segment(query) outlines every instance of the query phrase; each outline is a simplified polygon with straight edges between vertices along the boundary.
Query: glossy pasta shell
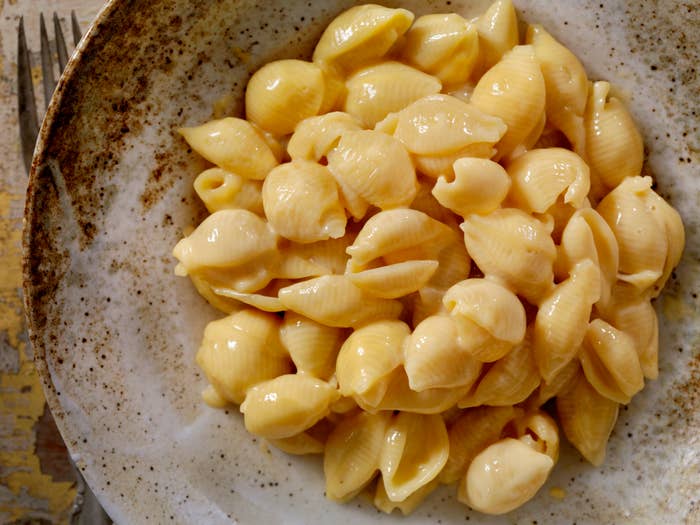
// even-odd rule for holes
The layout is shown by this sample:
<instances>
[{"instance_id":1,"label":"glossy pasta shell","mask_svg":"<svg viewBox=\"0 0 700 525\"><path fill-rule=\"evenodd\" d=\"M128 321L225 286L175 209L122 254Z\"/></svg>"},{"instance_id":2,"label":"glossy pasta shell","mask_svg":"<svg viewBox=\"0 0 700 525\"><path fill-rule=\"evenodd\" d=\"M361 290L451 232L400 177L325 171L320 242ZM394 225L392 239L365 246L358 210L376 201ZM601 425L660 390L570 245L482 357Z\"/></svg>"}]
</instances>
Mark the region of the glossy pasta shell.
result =
<instances>
[{"instance_id":1,"label":"glossy pasta shell","mask_svg":"<svg viewBox=\"0 0 700 525\"><path fill-rule=\"evenodd\" d=\"M421 70L437 76L444 84L452 86L466 82L478 60L479 46L478 34L475 27L470 24L467 20L455 13L448 14L430 14L419 17L413 24L405 36L401 53L402 58Z\"/></svg>"},{"instance_id":2,"label":"glossy pasta shell","mask_svg":"<svg viewBox=\"0 0 700 525\"><path fill-rule=\"evenodd\" d=\"M437 477L447 460L449 452L449 440L443 419L438 415L425 415L402 412L393 418L386 432L384 445L380 458L380 469L385 490L389 500L399 502L404 500Z\"/></svg>"},{"instance_id":3,"label":"glossy pasta shell","mask_svg":"<svg viewBox=\"0 0 700 525\"><path fill-rule=\"evenodd\" d=\"M456 284L447 291L443 299L443 303L452 316L457 318L463 317L468 319L487 331L498 340L507 342L513 345L520 343L525 336L526 322L525 310L519 299L511 291L494 281L481 278L471 278Z\"/></svg>"},{"instance_id":4,"label":"glossy pasta shell","mask_svg":"<svg viewBox=\"0 0 700 525\"><path fill-rule=\"evenodd\" d=\"M409 205L416 195L417 185L415 170L407 151L401 143L389 135L374 130L343 132L337 147L328 154L328 168L342 188L348 188L367 202L381 209L388 209Z\"/></svg>"},{"instance_id":5,"label":"glossy pasta shell","mask_svg":"<svg viewBox=\"0 0 700 525\"><path fill-rule=\"evenodd\" d=\"M556 286L548 297L540 304L534 324L533 341L534 354L542 378L546 381L551 381L576 355L585 335L593 304L599 299L599 271L591 261L585 260L574 269L570 278Z\"/></svg>"},{"instance_id":6,"label":"glossy pasta shell","mask_svg":"<svg viewBox=\"0 0 700 525\"><path fill-rule=\"evenodd\" d=\"M610 84L602 81L594 83L591 91L585 118L586 142L587 159L592 169L608 189L614 188L626 178L640 176L644 155L642 138L629 112L617 98L608 99Z\"/></svg>"},{"instance_id":7,"label":"glossy pasta shell","mask_svg":"<svg viewBox=\"0 0 700 525\"><path fill-rule=\"evenodd\" d=\"M584 376L580 375L573 387L566 392L558 395L556 404L559 420L563 430L569 442L576 447L583 457L595 466L601 465L604 461L607 442L617 419L619 408L619 404L600 395L588 382Z\"/></svg>"},{"instance_id":8,"label":"glossy pasta shell","mask_svg":"<svg viewBox=\"0 0 700 525\"><path fill-rule=\"evenodd\" d=\"M464 232L465 244L472 259L485 274L495 276L503 280L510 288L533 304L537 304L553 285L553 262L556 256L556 249L550 235L552 229L540 221L520 210L511 208L503 208L484 216L473 214L468 216L461 227Z\"/></svg>"},{"instance_id":9,"label":"glossy pasta shell","mask_svg":"<svg viewBox=\"0 0 700 525\"><path fill-rule=\"evenodd\" d=\"M467 474L460 484L458 492L458 499L476 510L488 514L498 515L510 512L530 500L545 483L554 465L554 461L548 455L535 451L521 441L511 438L507 438L490 446L476 457L470 465Z\"/></svg>"},{"instance_id":10,"label":"glossy pasta shell","mask_svg":"<svg viewBox=\"0 0 700 525\"><path fill-rule=\"evenodd\" d=\"M225 318L210 322L205 329L202 342L196 356L197 363L219 395L228 401L238 404L243 401L247 389L256 384L289 372L293 369L289 356L279 340L278 331L279 322L276 316L251 309L245 309Z\"/></svg>"},{"instance_id":11,"label":"glossy pasta shell","mask_svg":"<svg viewBox=\"0 0 700 525\"><path fill-rule=\"evenodd\" d=\"M644 386L644 377L633 338L600 319L595 319L589 325L579 358L585 375L589 383L602 395L621 404L627 404L633 395L640 391Z\"/></svg>"},{"instance_id":12,"label":"glossy pasta shell","mask_svg":"<svg viewBox=\"0 0 700 525\"><path fill-rule=\"evenodd\" d=\"M283 439L296 435L311 427L330 412L330 404L340 397L339 392L326 382L308 375L286 374L256 385L248 390L240 409L244 416L244 422L247 430L253 434L272 439Z\"/></svg>"},{"instance_id":13,"label":"glossy pasta shell","mask_svg":"<svg viewBox=\"0 0 700 525\"><path fill-rule=\"evenodd\" d=\"M445 177L440 177L434 185L432 192L439 203L465 218L471 213L486 214L490 213L500 206L511 188L511 180L507 172L497 163L487 159L471 158L461 158L454 162L453 167L455 177L452 182L448 182Z\"/></svg>"},{"instance_id":14,"label":"glossy pasta shell","mask_svg":"<svg viewBox=\"0 0 700 525\"><path fill-rule=\"evenodd\" d=\"M173 250L173 255L191 272L204 267L230 267L239 266L266 255L276 249L276 237L263 219L248 210L236 210L221 210L210 215L190 235L179 242Z\"/></svg>"},{"instance_id":15,"label":"glossy pasta shell","mask_svg":"<svg viewBox=\"0 0 700 525\"><path fill-rule=\"evenodd\" d=\"M354 273L347 273L348 278L358 287L377 297L392 299L401 297L417 291L427 283L437 270L439 265L438 260L413 260L396 263L378 268L365 270Z\"/></svg>"},{"instance_id":16,"label":"glossy pasta shell","mask_svg":"<svg viewBox=\"0 0 700 525\"><path fill-rule=\"evenodd\" d=\"M619 278L634 285L641 290L649 289L663 274L668 252L668 242L665 228L647 208L645 201L646 194L651 191L651 177L633 177L626 179L601 201L596 210L609 225L618 242L619 250Z\"/></svg>"},{"instance_id":17,"label":"glossy pasta shell","mask_svg":"<svg viewBox=\"0 0 700 525\"><path fill-rule=\"evenodd\" d=\"M262 184L258 181L250 180L220 168L210 168L199 174L194 183L194 189L207 208L210 214L223 209L246 209L258 215L263 215L262 196Z\"/></svg>"},{"instance_id":18,"label":"glossy pasta shell","mask_svg":"<svg viewBox=\"0 0 700 525\"><path fill-rule=\"evenodd\" d=\"M600 273L600 296L599 303L606 304L610 301L612 287L616 281L619 267L619 248L613 232L603 218L593 208L585 208L574 213L570 219L562 234L561 242L558 252L557 265L568 274L576 264L586 259L591 259L598 266Z\"/></svg>"},{"instance_id":19,"label":"glossy pasta shell","mask_svg":"<svg viewBox=\"0 0 700 525\"><path fill-rule=\"evenodd\" d=\"M246 120L228 117L223 119L210 121L200 126L178 129L179 132L193 149L207 160L226 170L250 179L263 180L268 172L278 164L277 159L262 135Z\"/></svg>"},{"instance_id":20,"label":"glossy pasta shell","mask_svg":"<svg viewBox=\"0 0 700 525\"><path fill-rule=\"evenodd\" d=\"M565 203L570 203L576 208L582 207L590 188L590 178L589 169L583 159L573 152L562 148L532 149L517 158L508 166L508 174L511 178L512 184L509 197L521 209L532 212L543 213L556 203L557 199L562 195Z\"/></svg>"},{"instance_id":21,"label":"glossy pasta shell","mask_svg":"<svg viewBox=\"0 0 700 525\"><path fill-rule=\"evenodd\" d=\"M336 374L341 394L355 397L357 401L361 401L368 404L376 404L382 399L388 387L388 377L403 361L402 349L404 342L410 333L409 327L402 321L380 321L368 324L354 331L344 342L337 357L336 368Z\"/></svg>"},{"instance_id":22,"label":"glossy pasta shell","mask_svg":"<svg viewBox=\"0 0 700 525\"><path fill-rule=\"evenodd\" d=\"M519 43L519 37L517 16L511 0L496 0L476 21L476 27L479 37L481 68L484 71L492 67L510 50Z\"/></svg>"},{"instance_id":23,"label":"glossy pasta shell","mask_svg":"<svg viewBox=\"0 0 700 525\"><path fill-rule=\"evenodd\" d=\"M300 122L319 113L325 94L325 83L323 71L315 64L301 60L289 59L269 62L254 73L247 84L245 98L246 118L265 130L279 136L290 134Z\"/></svg>"},{"instance_id":24,"label":"glossy pasta shell","mask_svg":"<svg viewBox=\"0 0 700 525\"><path fill-rule=\"evenodd\" d=\"M294 312L287 312L280 328L280 340L288 351L299 373L306 373L327 381L335 371L336 359L344 339L345 333L342 329L326 326L304 317Z\"/></svg>"},{"instance_id":25,"label":"glossy pasta shell","mask_svg":"<svg viewBox=\"0 0 700 525\"><path fill-rule=\"evenodd\" d=\"M412 154L434 156L455 153L471 145L485 143L491 146L500 140L506 132L506 126L503 121L478 107L448 95L438 94L427 96L414 102L399 113L394 134Z\"/></svg>"},{"instance_id":26,"label":"glossy pasta shell","mask_svg":"<svg viewBox=\"0 0 700 525\"><path fill-rule=\"evenodd\" d=\"M386 430L389 423L390 415L386 413L372 414L361 412L355 415L342 420L329 436L326 443L324 459L324 471L326 479L326 496L331 500L343 502L353 498L358 493L369 483L376 474L379 468L380 456L384 446Z\"/></svg>"},{"instance_id":27,"label":"glossy pasta shell","mask_svg":"<svg viewBox=\"0 0 700 525\"><path fill-rule=\"evenodd\" d=\"M410 11L403 9L394 9L372 4L351 7L335 18L326 28L318 42L313 54L313 62L336 66L346 71L354 70L383 56L408 29L413 21L414 16Z\"/></svg>"},{"instance_id":28,"label":"glossy pasta shell","mask_svg":"<svg viewBox=\"0 0 700 525\"><path fill-rule=\"evenodd\" d=\"M563 132L577 153L585 154L585 129L583 123L583 118L588 96L588 79L582 64L572 52L556 40L539 25L530 25L527 32L526 43L533 46L536 58L541 68L545 83L546 91L546 108L547 118L552 125Z\"/></svg>"},{"instance_id":29,"label":"glossy pasta shell","mask_svg":"<svg viewBox=\"0 0 700 525\"><path fill-rule=\"evenodd\" d=\"M481 77L471 96L470 103L485 113L501 119L507 125L507 131L497 146L499 158L506 156L526 140L539 122L532 117L541 115L545 109L545 83L532 46L517 46L504 55L502 59Z\"/></svg>"},{"instance_id":30,"label":"glossy pasta shell","mask_svg":"<svg viewBox=\"0 0 700 525\"><path fill-rule=\"evenodd\" d=\"M401 303L391 300L376 298L356 287L347 277L338 275L327 275L298 283L284 288L279 291L279 299L286 308L326 325L337 327L351 327L360 325L372 320L398 317L402 309Z\"/></svg>"},{"instance_id":31,"label":"glossy pasta shell","mask_svg":"<svg viewBox=\"0 0 700 525\"><path fill-rule=\"evenodd\" d=\"M478 377L482 367L481 363L459 347L457 328L454 321L450 317L444 316L431 316L422 321L407 340L404 349L404 364L410 388L415 391L420 391L432 388L444 388L471 387Z\"/></svg>"},{"instance_id":32,"label":"glossy pasta shell","mask_svg":"<svg viewBox=\"0 0 700 525\"><path fill-rule=\"evenodd\" d=\"M338 189L334 179L326 167L309 161L294 161L274 168L265 179L262 191L263 204L266 216L277 233L286 238L297 242L306 243L315 242L332 238L339 238L344 235L347 218L339 199Z\"/></svg>"},{"instance_id":33,"label":"glossy pasta shell","mask_svg":"<svg viewBox=\"0 0 700 525\"><path fill-rule=\"evenodd\" d=\"M397 62L387 61L376 65L372 65L357 71L346 81L347 91L344 106L344 111L353 116L366 128L372 128L378 122L384 119L389 113L399 111L422 97L440 92L442 85L438 79L409 66Z\"/></svg>"},{"instance_id":34,"label":"glossy pasta shell","mask_svg":"<svg viewBox=\"0 0 700 525\"><path fill-rule=\"evenodd\" d=\"M366 222L352 245L346 251L351 257L349 267L350 271L359 271L377 259L384 258L386 262L390 263L413 259L436 259L439 252L455 238L455 234L453 230L420 211L408 209L396 209L377 213ZM392 261L386 261L387 257Z\"/></svg>"},{"instance_id":35,"label":"glossy pasta shell","mask_svg":"<svg viewBox=\"0 0 700 525\"><path fill-rule=\"evenodd\" d=\"M338 143L342 134L347 131L358 131L362 128L355 118L346 113L337 111L305 119L297 125L287 145L288 154L294 160L306 160L320 162Z\"/></svg>"}]
</instances>

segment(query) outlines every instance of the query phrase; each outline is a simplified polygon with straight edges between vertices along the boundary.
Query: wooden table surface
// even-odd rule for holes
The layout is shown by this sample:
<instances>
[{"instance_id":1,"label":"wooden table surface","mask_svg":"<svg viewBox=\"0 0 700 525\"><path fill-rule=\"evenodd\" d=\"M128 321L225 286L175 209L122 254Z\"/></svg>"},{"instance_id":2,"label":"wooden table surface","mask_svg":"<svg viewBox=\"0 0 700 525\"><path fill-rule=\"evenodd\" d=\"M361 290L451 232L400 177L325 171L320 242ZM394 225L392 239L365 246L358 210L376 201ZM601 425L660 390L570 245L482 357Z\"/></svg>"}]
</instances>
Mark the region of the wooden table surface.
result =
<instances>
[{"instance_id":1,"label":"wooden table surface","mask_svg":"<svg viewBox=\"0 0 700 525\"><path fill-rule=\"evenodd\" d=\"M70 12L74 9L84 33L103 5L102 0L8 0L0 0L0 47L2 51L0 83L0 124L2 131L0 146L0 523L70 523L76 492L76 481L65 447L48 410L32 359L32 352L28 343L22 303L21 246L22 219L27 178L21 157L18 130L16 74L17 32L19 17L23 15L32 60L36 94L39 98L42 94L39 49L39 12L51 17L54 11L60 16L66 38L70 43ZM48 17L49 38L53 39L53 25Z\"/></svg>"}]
</instances>

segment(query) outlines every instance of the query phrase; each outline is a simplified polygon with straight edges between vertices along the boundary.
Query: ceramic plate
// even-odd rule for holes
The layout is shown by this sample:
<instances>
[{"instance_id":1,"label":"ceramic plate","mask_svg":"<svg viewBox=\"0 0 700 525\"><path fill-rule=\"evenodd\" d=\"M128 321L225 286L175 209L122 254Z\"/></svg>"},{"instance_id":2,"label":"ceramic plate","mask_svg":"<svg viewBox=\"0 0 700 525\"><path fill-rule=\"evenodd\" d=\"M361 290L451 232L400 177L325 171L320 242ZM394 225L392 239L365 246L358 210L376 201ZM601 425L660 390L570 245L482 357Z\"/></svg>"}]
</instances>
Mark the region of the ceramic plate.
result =
<instances>
[{"instance_id":1,"label":"ceramic plate","mask_svg":"<svg viewBox=\"0 0 700 525\"><path fill-rule=\"evenodd\" d=\"M321 460L287 456L247 434L238 411L211 410L199 400L205 381L193 360L205 324L220 315L204 303L187 279L174 277L171 250L185 228L202 219L205 210L194 196L192 181L203 165L174 131L177 127L202 123L216 111L240 115L242 91L251 72L270 60L287 57L307 57L326 23L354 2L296 0L261 2L246 0L124 0L108 3L67 69L42 130L29 187L25 239L25 294L31 337L49 403L74 458L110 514L120 523L356 523L660 523L700 523L700 351L698 206L700 198L698 41L700 14L692 4L663 1L515 1L522 20L540 22L583 60L590 77L616 83L642 129L648 150L647 169L655 173L659 190L683 214L688 236L685 257L656 306L661 320L661 372L622 412L610 442L605 466L593 468L567 446L551 479L531 503L503 518L486 518L457 503L453 488L438 490L409 518L382 515L362 499L343 506L325 500ZM471 16L484 10L485 1L386 2L420 13L454 11ZM566 491L563 501L549 495L553 486Z\"/></svg>"}]
</instances>

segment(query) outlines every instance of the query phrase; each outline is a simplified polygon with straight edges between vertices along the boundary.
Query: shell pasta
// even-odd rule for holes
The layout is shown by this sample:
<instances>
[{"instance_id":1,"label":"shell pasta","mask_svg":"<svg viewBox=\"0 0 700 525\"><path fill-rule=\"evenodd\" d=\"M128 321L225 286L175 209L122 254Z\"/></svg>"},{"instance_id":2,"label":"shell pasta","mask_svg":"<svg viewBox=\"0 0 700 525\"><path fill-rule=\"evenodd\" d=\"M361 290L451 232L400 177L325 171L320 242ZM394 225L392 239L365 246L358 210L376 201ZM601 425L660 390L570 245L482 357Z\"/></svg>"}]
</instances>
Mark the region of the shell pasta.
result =
<instances>
[{"instance_id":1,"label":"shell pasta","mask_svg":"<svg viewBox=\"0 0 700 525\"><path fill-rule=\"evenodd\" d=\"M326 498L342 504L363 493L381 512L410 514L440 485L454 485L455 499L484 514L507 514L535 496L556 466L563 436L593 465L601 465L620 409L659 374L659 325L653 303L681 260L686 236L680 215L656 191L653 179L642 174L645 147L631 115L606 81L589 79L579 59L538 24L522 32L511 0L497 0L479 17L469 20L457 13L433 13L416 18L410 11L371 4L353 7L336 17L322 34L310 60L273 60L253 73L245 91L245 113L178 129L181 136L209 165L191 181L209 215L174 246L175 275L188 276L204 300L226 315L207 324L195 359L207 382L201 398L214 409L239 404L246 430L288 454L323 454Z\"/></svg>"}]
</instances>

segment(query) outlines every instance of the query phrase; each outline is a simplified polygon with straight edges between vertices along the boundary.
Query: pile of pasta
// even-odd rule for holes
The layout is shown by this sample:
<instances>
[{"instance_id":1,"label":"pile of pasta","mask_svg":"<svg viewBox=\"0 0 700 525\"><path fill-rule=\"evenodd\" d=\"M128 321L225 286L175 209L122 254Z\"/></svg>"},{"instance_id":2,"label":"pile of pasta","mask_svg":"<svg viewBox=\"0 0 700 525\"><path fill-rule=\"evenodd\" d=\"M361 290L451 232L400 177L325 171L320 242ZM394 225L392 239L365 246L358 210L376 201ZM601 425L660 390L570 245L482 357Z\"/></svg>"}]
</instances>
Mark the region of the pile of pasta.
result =
<instances>
[{"instance_id":1,"label":"pile of pasta","mask_svg":"<svg viewBox=\"0 0 700 525\"><path fill-rule=\"evenodd\" d=\"M193 150L213 164L193 184L211 215L175 246L176 274L189 276L200 293L227 316L207 325L197 359L210 384L202 396L214 408L239 403L247 430L291 454L323 453L327 498L342 502L369 490L379 510L410 512L440 483L458 483L457 499L484 513L504 514L534 497L558 460L559 428L587 461L600 466L620 408L657 375L658 323L652 303L681 257L685 233L678 213L653 190L651 177L641 176L644 143L627 110L604 81L590 82L579 60L539 25L530 25L522 38L511 1L499 0L474 21L453 13L415 16L407 10L365 4L349 9L330 22L309 61L279 59L253 73L245 97L246 119L226 118L179 130Z\"/></svg>"}]
</instances>

